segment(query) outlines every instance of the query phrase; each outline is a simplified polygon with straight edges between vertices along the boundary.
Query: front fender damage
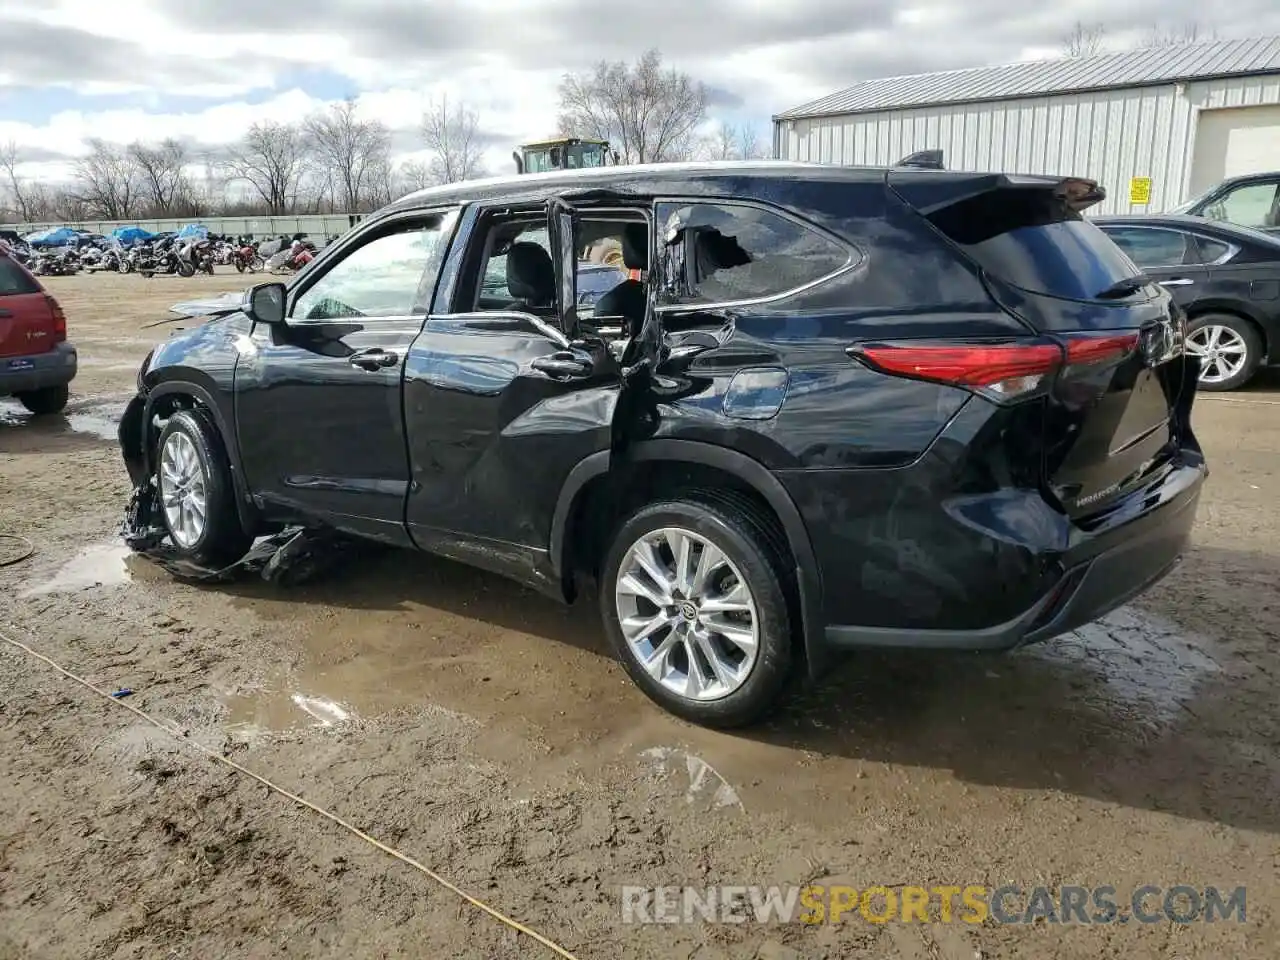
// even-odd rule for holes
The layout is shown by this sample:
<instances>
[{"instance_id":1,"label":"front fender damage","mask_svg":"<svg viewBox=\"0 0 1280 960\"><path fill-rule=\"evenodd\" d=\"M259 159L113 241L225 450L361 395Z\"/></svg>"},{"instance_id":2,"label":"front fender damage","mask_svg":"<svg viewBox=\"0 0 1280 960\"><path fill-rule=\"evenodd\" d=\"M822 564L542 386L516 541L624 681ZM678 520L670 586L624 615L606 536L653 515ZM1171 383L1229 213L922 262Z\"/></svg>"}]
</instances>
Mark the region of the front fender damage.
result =
<instances>
[{"instance_id":1,"label":"front fender damage","mask_svg":"<svg viewBox=\"0 0 1280 960\"><path fill-rule=\"evenodd\" d=\"M149 428L146 422L147 396L139 392L129 403L121 418L118 434L122 455L133 487L120 530L122 538L130 549L153 560L176 578L194 582L229 581L255 572L271 583L290 585L306 582L334 569L358 553L366 553L375 547L326 529L292 526L271 535L258 538L245 555L232 564L222 567L202 566L181 555L170 539L164 520L150 449Z\"/></svg>"}]
</instances>

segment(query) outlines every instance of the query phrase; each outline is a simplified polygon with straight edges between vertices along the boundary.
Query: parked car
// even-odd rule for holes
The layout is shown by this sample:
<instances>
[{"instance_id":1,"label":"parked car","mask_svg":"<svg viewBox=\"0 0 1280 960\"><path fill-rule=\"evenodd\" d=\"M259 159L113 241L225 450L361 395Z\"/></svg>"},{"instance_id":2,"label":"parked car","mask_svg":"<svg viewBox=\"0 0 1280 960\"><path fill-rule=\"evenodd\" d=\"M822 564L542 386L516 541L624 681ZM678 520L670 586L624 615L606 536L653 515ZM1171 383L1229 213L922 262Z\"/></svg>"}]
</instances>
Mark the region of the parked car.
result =
<instances>
[{"instance_id":1,"label":"parked car","mask_svg":"<svg viewBox=\"0 0 1280 960\"><path fill-rule=\"evenodd\" d=\"M820 678L836 652L870 646L1007 649L1069 631L1140 594L1175 565L1193 524L1206 467L1190 421L1198 363L1180 350L1181 311L1081 212L1103 196L1091 181L908 169L883 170L769 162L598 168L457 184L414 193L360 222L293 281L254 286L240 308L175 335L146 358L119 430L137 504L151 503L181 560L213 568L242 556L255 536L300 523L463 560L571 602L593 580L607 636L631 677L658 704L696 722L727 727L752 722L776 705L799 664ZM593 317L578 314L576 255L583 237L618 236L630 276L596 300ZM500 268L505 290L483 283Z\"/></svg>"},{"instance_id":2,"label":"parked car","mask_svg":"<svg viewBox=\"0 0 1280 960\"><path fill-rule=\"evenodd\" d=\"M1222 181L1203 194L1173 208L1169 213L1190 215L1262 230L1280 232L1280 170L1232 177Z\"/></svg>"},{"instance_id":3,"label":"parked car","mask_svg":"<svg viewBox=\"0 0 1280 960\"><path fill-rule=\"evenodd\" d=\"M1223 222L1208 221L1188 215L1098 217L1095 222L1150 276L1167 288L1188 316L1186 345L1201 358L1200 387L1207 390L1233 390L1246 384L1262 365L1280 363L1280 237Z\"/></svg>"},{"instance_id":4,"label":"parked car","mask_svg":"<svg viewBox=\"0 0 1280 960\"><path fill-rule=\"evenodd\" d=\"M47 292L32 272L10 255L7 244L0 242L0 397L12 396L34 414L56 414L66 406L69 396L69 385L77 373L77 350L67 339L67 324L65 315L57 300Z\"/></svg>"}]
</instances>

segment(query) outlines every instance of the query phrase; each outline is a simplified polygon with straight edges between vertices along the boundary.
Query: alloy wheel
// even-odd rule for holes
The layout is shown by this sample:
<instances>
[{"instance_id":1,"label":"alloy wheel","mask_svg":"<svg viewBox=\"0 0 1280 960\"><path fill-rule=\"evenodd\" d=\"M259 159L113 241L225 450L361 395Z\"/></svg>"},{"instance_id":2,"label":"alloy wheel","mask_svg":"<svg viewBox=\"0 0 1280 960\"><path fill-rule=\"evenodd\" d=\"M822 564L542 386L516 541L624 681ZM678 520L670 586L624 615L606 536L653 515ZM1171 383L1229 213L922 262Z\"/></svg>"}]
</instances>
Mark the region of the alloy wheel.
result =
<instances>
[{"instance_id":1,"label":"alloy wheel","mask_svg":"<svg viewBox=\"0 0 1280 960\"><path fill-rule=\"evenodd\" d=\"M1187 350L1200 358L1202 364L1200 380L1206 383L1215 384L1231 379L1243 370L1248 359L1248 348L1242 336L1231 328L1223 325L1209 324L1195 330L1186 337Z\"/></svg>"},{"instance_id":2,"label":"alloy wheel","mask_svg":"<svg viewBox=\"0 0 1280 960\"><path fill-rule=\"evenodd\" d=\"M728 696L745 684L757 659L760 642L756 602L744 577L727 555L705 537L684 528L668 527L645 534L625 552L615 582L615 604L621 630L636 661L657 681L673 693L692 701L714 701Z\"/></svg>"},{"instance_id":3,"label":"alloy wheel","mask_svg":"<svg viewBox=\"0 0 1280 960\"><path fill-rule=\"evenodd\" d=\"M198 542L204 533L208 509L208 483L204 464L191 438L181 431L169 434L162 448L159 467L160 498L171 535L179 547L190 548Z\"/></svg>"}]
</instances>

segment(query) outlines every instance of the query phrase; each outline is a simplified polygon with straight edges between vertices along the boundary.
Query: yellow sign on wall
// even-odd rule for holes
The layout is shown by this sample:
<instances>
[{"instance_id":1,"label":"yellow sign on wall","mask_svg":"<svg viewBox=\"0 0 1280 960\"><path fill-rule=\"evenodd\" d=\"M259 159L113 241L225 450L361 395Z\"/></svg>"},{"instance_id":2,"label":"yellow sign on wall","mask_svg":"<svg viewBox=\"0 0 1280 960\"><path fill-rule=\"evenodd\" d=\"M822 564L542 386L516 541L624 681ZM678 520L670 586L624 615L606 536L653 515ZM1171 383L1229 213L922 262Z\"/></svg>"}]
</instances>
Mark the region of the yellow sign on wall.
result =
<instances>
[{"instance_id":1,"label":"yellow sign on wall","mask_svg":"<svg viewBox=\"0 0 1280 960\"><path fill-rule=\"evenodd\" d=\"M1145 205L1150 203L1152 187L1152 178L1148 177L1135 177L1131 179L1130 188L1130 203L1134 205Z\"/></svg>"}]
</instances>

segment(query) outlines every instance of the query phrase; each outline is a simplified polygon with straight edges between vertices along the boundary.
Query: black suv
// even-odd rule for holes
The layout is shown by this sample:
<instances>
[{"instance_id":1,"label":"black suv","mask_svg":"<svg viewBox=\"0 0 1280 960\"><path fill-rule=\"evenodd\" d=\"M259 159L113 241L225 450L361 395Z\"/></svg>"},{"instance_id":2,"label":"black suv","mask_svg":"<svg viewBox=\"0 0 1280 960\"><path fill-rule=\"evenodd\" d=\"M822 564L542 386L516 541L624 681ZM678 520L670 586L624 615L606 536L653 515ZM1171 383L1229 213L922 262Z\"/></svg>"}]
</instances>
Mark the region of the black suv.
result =
<instances>
[{"instance_id":1,"label":"black suv","mask_svg":"<svg viewBox=\"0 0 1280 960\"><path fill-rule=\"evenodd\" d=\"M568 602L593 580L610 642L635 682L665 708L702 724L750 723L776 702L799 663L821 676L835 651L863 646L1006 649L1073 629L1141 593L1175 564L1192 526L1206 467L1189 422L1198 362L1182 350L1183 316L1171 299L1080 213L1102 196L1094 183L1071 179L761 162L602 168L451 185L409 195L361 223L289 283L253 287L240 309L175 336L148 356L119 432L125 460L140 493L153 489L174 547L191 562L217 565L241 556L256 535L297 522L439 554L497 572ZM581 314L577 288L582 251L610 235L621 242L629 275ZM505 290L483 281L501 269Z\"/></svg>"}]
</instances>

